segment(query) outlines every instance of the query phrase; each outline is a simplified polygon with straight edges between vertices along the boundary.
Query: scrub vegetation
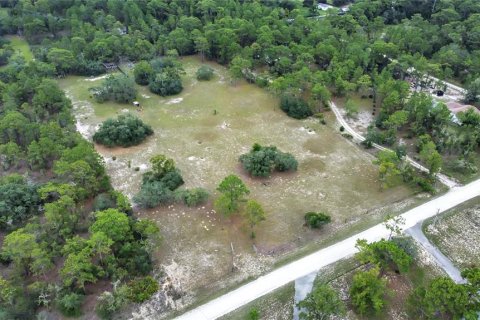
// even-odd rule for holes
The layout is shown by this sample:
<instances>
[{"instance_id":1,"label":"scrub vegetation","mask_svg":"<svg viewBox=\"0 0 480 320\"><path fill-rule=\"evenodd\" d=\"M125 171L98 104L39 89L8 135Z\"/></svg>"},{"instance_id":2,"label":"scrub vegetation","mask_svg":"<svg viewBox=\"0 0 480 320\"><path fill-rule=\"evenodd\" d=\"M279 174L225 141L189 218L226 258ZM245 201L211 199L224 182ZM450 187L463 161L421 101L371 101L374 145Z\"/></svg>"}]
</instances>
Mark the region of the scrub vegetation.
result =
<instances>
[{"instance_id":1,"label":"scrub vegetation","mask_svg":"<svg viewBox=\"0 0 480 320\"><path fill-rule=\"evenodd\" d=\"M222 289L269 270L280 255L317 241L324 241L378 221L387 211L396 213L418 200L408 197L415 191L404 183L433 192L436 173L443 171L444 160L452 160L448 170L474 176L479 145L480 116L473 110L458 114L455 123L446 105L432 101L430 89L445 86L441 81L430 81L425 73L465 85L464 102L479 106L479 4L475 1L396 2L380 0L333 1L333 5L349 5L343 10L334 9L321 14L314 1L161 0L133 1L88 0L84 1L12 1L2 3L0 25L0 196L1 259L0 288L0 316L7 319L87 315L113 319L123 312L143 318L181 308ZM358 243L365 253L361 261L371 266L352 278L351 302L358 314L379 314L384 308L385 275L404 271L410 266L401 245L390 239L376 244ZM416 290L417 316L469 317L478 283L477 269L468 271L469 285L454 285L446 279L439 279ZM331 97L345 99L350 118L358 116L353 96L371 96L378 110L367 133L366 148L376 143L392 146L395 153L380 153L373 166L371 155L339 135L328 112ZM422 174L406 164L405 157L413 152L430 171ZM454 307L446 302L445 290L457 293ZM138 117L125 115L135 100ZM410 139L416 150L404 148L401 137ZM426 90L411 93L412 85Z\"/></svg>"}]
</instances>

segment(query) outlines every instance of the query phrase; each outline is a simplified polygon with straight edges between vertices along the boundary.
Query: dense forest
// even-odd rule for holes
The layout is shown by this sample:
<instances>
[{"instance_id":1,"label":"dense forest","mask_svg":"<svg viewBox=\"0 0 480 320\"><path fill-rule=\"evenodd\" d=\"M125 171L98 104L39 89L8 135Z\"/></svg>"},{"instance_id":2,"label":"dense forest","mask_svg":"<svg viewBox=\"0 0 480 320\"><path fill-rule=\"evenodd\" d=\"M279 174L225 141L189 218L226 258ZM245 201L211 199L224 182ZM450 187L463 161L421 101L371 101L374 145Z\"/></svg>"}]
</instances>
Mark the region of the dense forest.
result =
<instances>
[{"instance_id":1,"label":"dense forest","mask_svg":"<svg viewBox=\"0 0 480 320\"><path fill-rule=\"evenodd\" d=\"M466 102L478 106L480 90L480 2L473 0L408 1L358 0L350 6L347 15L331 11L321 16L314 6L316 1L272 0L62 0L9 0L0 2L1 9L8 13L0 18L0 35L21 34L28 40L35 59L29 61L17 55L7 39L0 36L0 159L3 171L0 181L0 235L2 239L0 285L0 319L33 319L36 312L53 307L68 316L78 315L86 295L99 295L96 310L100 317L108 318L128 303L145 301L156 289L149 275L153 268L151 250L159 238L157 225L149 221L136 219L127 197L112 189L102 160L93 147L76 132L71 104L53 78L71 74L88 76L106 73L103 62L142 62L145 67L160 56L175 57L196 54L228 66L233 80L243 78L267 89L281 97L281 109L294 118L304 118L325 110L332 96L341 97L356 93L373 96L380 110L375 125L370 129L366 145L376 142L395 146L397 153L380 155L378 162L384 169L385 185L394 174L428 189L434 174L441 169L441 156L453 157L455 169L459 171L476 171L473 161L480 143L480 116L472 112L460 114L460 125L452 126L449 112L443 103L432 109L432 97L423 93L415 93L409 98L409 84L404 81L407 76L416 78L420 84L424 73L460 83L467 88ZM413 178L412 170L402 162L403 152L397 134L401 129L418 138L418 152L431 171L429 176ZM141 195L159 189L171 193L178 187L166 188L162 177L156 179L145 179ZM161 95L165 93L154 84L162 79L142 78L140 72L135 80ZM104 280L115 283L103 294L90 285ZM204 190L193 190L185 199L206 197ZM176 73L173 92L179 92L181 86ZM107 91L105 98L115 100L118 95ZM136 96L132 94L120 100L130 101ZM150 206L145 197L143 206Z\"/></svg>"}]
</instances>

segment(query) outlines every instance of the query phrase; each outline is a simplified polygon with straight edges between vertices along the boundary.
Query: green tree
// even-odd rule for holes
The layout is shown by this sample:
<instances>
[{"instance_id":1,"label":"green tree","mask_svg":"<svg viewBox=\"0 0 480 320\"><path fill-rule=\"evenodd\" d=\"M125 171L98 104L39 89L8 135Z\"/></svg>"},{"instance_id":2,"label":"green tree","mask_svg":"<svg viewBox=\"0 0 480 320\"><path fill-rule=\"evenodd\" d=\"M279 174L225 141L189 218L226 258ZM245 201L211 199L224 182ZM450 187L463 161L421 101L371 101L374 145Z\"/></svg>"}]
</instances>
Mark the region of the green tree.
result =
<instances>
[{"instance_id":1,"label":"green tree","mask_svg":"<svg viewBox=\"0 0 480 320\"><path fill-rule=\"evenodd\" d=\"M379 241L368 244L366 240L362 240L358 239L356 245L356 247L359 251L355 257L362 263L371 263L377 265L382 271L388 268L392 268L396 271L407 272L412 262L412 257L395 243L395 242L383 239Z\"/></svg>"},{"instance_id":2,"label":"green tree","mask_svg":"<svg viewBox=\"0 0 480 320\"><path fill-rule=\"evenodd\" d=\"M457 284L447 277L437 277L426 287L420 287L416 288L409 298L408 302L414 316L419 318L430 319L446 318L451 319L460 319L465 316L469 315L469 311L473 311L471 315L475 314L474 303L472 306L470 299L468 289L465 285L461 285ZM472 319L475 319L476 315Z\"/></svg>"},{"instance_id":3,"label":"green tree","mask_svg":"<svg viewBox=\"0 0 480 320\"><path fill-rule=\"evenodd\" d=\"M156 180L158 180L162 178L168 173L172 172L176 169L174 160L166 157L165 155L155 155L148 161L152 164L151 165L153 176Z\"/></svg>"},{"instance_id":4,"label":"green tree","mask_svg":"<svg viewBox=\"0 0 480 320\"><path fill-rule=\"evenodd\" d=\"M48 61L54 65L56 69L58 74L65 74L69 72L69 71L73 69L75 63L75 59L71 51L65 49L55 48L51 48L48 52L47 57Z\"/></svg>"},{"instance_id":5,"label":"green tree","mask_svg":"<svg viewBox=\"0 0 480 320\"><path fill-rule=\"evenodd\" d=\"M386 280L379 278L379 268L374 268L364 272L359 272L354 275L350 291L350 296L352 303L356 310L361 315L365 315L373 313L378 314L381 312L385 304L384 296L386 291Z\"/></svg>"},{"instance_id":6,"label":"green tree","mask_svg":"<svg viewBox=\"0 0 480 320\"><path fill-rule=\"evenodd\" d=\"M476 103L480 101L480 78L477 78L468 85L464 98L465 102L470 103Z\"/></svg>"},{"instance_id":7,"label":"green tree","mask_svg":"<svg viewBox=\"0 0 480 320\"><path fill-rule=\"evenodd\" d=\"M12 167L16 167L20 164L20 160L24 158L23 153L18 145L14 142L11 141L5 144L1 145L0 146L0 161L4 170L8 170Z\"/></svg>"},{"instance_id":8,"label":"green tree","mask_svg":"<svg viewBox=\"0 0 480 320\"><path fill-rule=\"evenodd\" d=\"M93 136L93 141L111 147L118 146L127 147L140 144L141 142L154 133L151 127L143 122L140 118L130 114L119 115L117 119L108 119L101 124L100 127Z\"/></svg>"},{"instance_id":9,"label":"green tree","mask_svg":"<svg viewBox=\"0 0 480 320\"><path fill-rule=\"evenodd\" d=\"M243 197L251 193L240 178L234 175L229 175L221 182L217 189L221 194L217 199L214 204L216 209L220 212L228 216L238 211L239 202L243 200Z\"/></svg>"},{"instance_id":10,"label":"green tree","mask_svg":"<svg viewBox=\"0 0 480 320\"><path fill-rule=\"evenodd\" d=\"M34 235L27 232L22 228L21 228L6 235L4 239L1 253L4 258L12 261L19 272L28 275L30 271L36 274L44 274L44 272L52 266L51 262L47 253L40 246L37 242Z\"/></svg>"},{"instance_id":11,"label":"green tree","mask_svg":"<svg viewBox=\"0 0 480 320\"><path fill-rule=\"evenodd\" d=\"M386 150L384 151L380 151L377 156L377 160L373 163L379 165L379 177L382 182L382 187L387 188L393 186L398 180L400 176L401 172L398 167L400 162L395 152Z\"/></svg>"},{"instance_id":12,"label":"green tree","mask_svg":"<svg viewBox=\"0 0 480 320\"><path fill-rule=\"evenodd\" d=\"M204 37L202 36L198 36L194 41L195 46L195 50L201 55L202 61L203 62L205 58L205 54L208 53L209 47L210 47L209 44L208 40Z\"/></svg>"},{"instance_id":13,"label":"green tree","mask_svg":"<svg viewBox=\"0 0 480 320\"><path fill-rule=\"evenodd\" d=\"M152 66L146 61L140 61L135 65L134 70L134 78L136 83L140 85L148 85L150 80L154 74L154 72Z\"/></svg>"},{"instance_id":14,"label":"green tree","mask_svg":"<svg viewBox=\"0 0 480 320\"><path fill-rule=\"evenodd\" d=\"M175 95L181 92L183 88L179 74L172 70L168 71L156 74L156 75L150 83L149 85L150 91L161 96Z\"/></svg>"},{"instance_id":15,"label":"green tree","mask_svg":"<svg viewBox=\"0 0 480 320\"><path fill-rule=\"evenodd\" d=\"M252 67L251 62L251 61L241 57L242 56L236 56L231 62L229 68L229 73L232 78L233 82L235 82L243 77L246 71Z\"/></svg>"},{"instance_id":16,"label":"green tree","mask_svg":"<svg viewBox=\"0 0 480 320\"><path fill-rule=\"evenodd\" d=\"M134 101L136 97L137 91L136 93L135 82L131 78L125 75L109 75L105 80L100 87L93 88L91 89L96 100L101 103L110 100L120 103L130 103Z\"/></svg>"},{"instance_id":17,"label":"green tree","mask_svg":"<svg viewBox=\"0 0 480 320\"><path fill-rule=\"evenodd\" d=\"M298 317L303 320L325 320L329 319L333 316L344 316L346 313L346 307L336 291L331 286L324 284L314 286L314 289L308 294L306 298L298 303L297 306L302 309L303 309Z\"/></svg>"},{"instance_id":18,"label":"green tree","mask_svg":"<svg viewBox=\"0 0 480 320\"><path fill-rule=\"evenodd\" d=\"M386 126L394 128L396 130L404 125L408 122L408 112L404 110L398 110L400 111L396 111L388 117L388 118L384 123Z\"/></svg>"},{"instance_id":19,"label":"green tree","mask_svg":"<svg viewBox=\"0 0 480 320\"><path fill-rule=\"evenodd\" d=\"M121 212L116 209L107 209L107 210L96 212L95 217L95 222L90 226L89 230L92 234L98 232L102 232L109 238L116 242L130 240L131 236L131 230L130 226L129 219L125 213Z\"/></svg>"},{"instance_id":20,"label":"green tree","mask_svg":"<svg viewBox=\"0 0 480 320\"><path fill-rule=\"evenodd\" d=\"M440 154L438 152L436 146L433 142L430 141L422 146L422 148L420 152L420 157L422 161L426 164L428 169L429 169L429 174L433 176L434 175L439 172L442 164L442 158Z\"/></svg>"},{"instance_id":21,"label":"green tree","mask_svg":"<svg viewBox=\"0 0 480 320\"><path fill-rule=\"evenodd\" d=\"M330 92L324 85L316 83L312 88L312 95L314 99L322 103L324 107L329 107L331 96Z\"/></svg>"},{"instance_id":22,"label":"green tree","mask_svg":"<svg viewBox=\"0 0 480 320\"><path fill-rule=\"evenodd\" d=\"M84 289L85 283L89 282L92 283L96 282L97 278L98 269L92 262L92 253L91 249L87 247L79 252L70 253L67 257L63 266L60 272L64 285L68 287L76 288L80 289Z\"/></svg>"},{"instance_id":23,"label":"green tree","mask_svg":"<svg viewBox=\"0 0 480 320\"><path fill-rule=\"evenodd\" d=\"M262 221L265 220L265 213L262 207L257 201L253 200L248 200L246 205L244 214L250 226L252 232L251 233L253 239L254 235L254 231L253 230L256 225Z\"/></svg>"}]
</instances>

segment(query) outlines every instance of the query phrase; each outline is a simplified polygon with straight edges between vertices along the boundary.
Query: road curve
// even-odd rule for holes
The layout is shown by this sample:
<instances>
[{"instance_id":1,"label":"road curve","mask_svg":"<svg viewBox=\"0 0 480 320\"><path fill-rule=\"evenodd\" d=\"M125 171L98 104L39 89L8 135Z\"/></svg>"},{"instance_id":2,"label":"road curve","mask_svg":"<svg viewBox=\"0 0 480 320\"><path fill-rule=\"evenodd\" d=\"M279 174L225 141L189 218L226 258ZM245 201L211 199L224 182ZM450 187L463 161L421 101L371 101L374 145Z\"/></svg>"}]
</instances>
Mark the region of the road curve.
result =
<instances>
[{"instance_id":1,"label":"road curve","mask_svg":"<svg viewBox=\"0 0 480 320\"><path fill-rule=\"evenodd\" d=\"M422 228L423 220L411 228L410 228L404 232L408 234L414 239L433 257L437 264L439 266L447 273L449 277L457 283L464 283L466 282L461 275L461 271L452 263L450 259L445 256L439 249L430 242L423 232Z\"/></svg>"},{"instance_id":2,"label":"road curve","mask_svg":"<svg viewBox=\"0 0 480 320\"><path fill-rule=\"evenodd\" d=\"M335 115L337 120L344 128L346 132L352 135L353 139L359 142L363 142L366 138L354 130L348 123L344 118L341 112L334 102L330 101L330 107ZM440 173L435 175L438 180L449 188L452 188L458 186L458 183L445 175ZM406 156L406 161L419 170L428 173L429 171L428 169L412 159L408 156ZM392 151L392 150L384 147L375 143L373 145L376 149L385 151L386 150Z\"/></svg>"},{"instance_id":3,"label":"road curve","mask_svg":"<svg viewBox=\"0 0 480 320\"><path fill-rule=\"evenodd\" d=\"M281 267L205 304L198 307L176 318L182 320L209 320L218 318L274 290L299 278L316 271L325 266L352 255L356 252L355 245L357 239L365 239L369 242L377 241L382 238L387 238L389 234L383 224L379 224L366 230L321 250ZM401 215L405 220L404 230L409 229L421 221L452 208L464 202L480 195L480 179L466 185L452 189L445 194L410 210Z\"/></svg>"}]
</instances>

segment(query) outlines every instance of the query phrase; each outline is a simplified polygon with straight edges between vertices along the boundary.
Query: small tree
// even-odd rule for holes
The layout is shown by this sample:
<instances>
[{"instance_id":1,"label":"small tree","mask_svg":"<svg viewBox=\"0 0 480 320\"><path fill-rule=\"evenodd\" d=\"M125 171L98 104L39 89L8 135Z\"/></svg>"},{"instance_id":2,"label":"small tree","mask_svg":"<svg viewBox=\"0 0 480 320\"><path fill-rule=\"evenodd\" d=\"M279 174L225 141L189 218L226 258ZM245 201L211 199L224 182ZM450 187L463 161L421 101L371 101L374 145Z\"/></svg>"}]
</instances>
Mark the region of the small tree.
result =
<instances>
[{"instance_id":1,"label":"small tree","mask_svg":"<svg viewBox=\"0 0 480 320\"><path fill-rule=\"evenodd\" d=\"M228 216L238 211L238 206L240 201L242 201L244 196L249 194L250 191L248 189L240 178L234 175L229 175L221 182L217 189L218 191L222 193L217 199L214 204L216 209L220 212Z\"/></svg>"},{"instance_id":2,"label":"small tree","mask_svg":"<svg viewBox=\"0 0 480 320\"><path fill-rule=\"evenodd\" d=\"M437 277L426 287L420 287L416 288L409 298L408 303L412 315L418 318L435 319L460 319L464 317L467 319L477 319L475 304L471 299L476 295L471 296L466 286L461 284L457 284L447 277ZM474 317L466 317L468 315ZM475 293L478 295L478 291Z\"/></svg>"},{"instance_id":3,"label":"small tree","mask_svg":"<svg viewBox=\"0 0 480 320\"><path fill-rule=\"evenodd\" d=\"M135 65L134 70L134 78L136 83L140 85L148 85L150 80L154 74L154 72L152 66L146 61L140 61Z\"/></svg>"},{"instance_id":4,"label":"small tree","mask_svg":"<svg viewBox=\"0 0 480 320\"><path fill-rule=\"evenodd\" d=\"M265 220L265 213L262 207L257 201L253 200L248 200L245 210L245 216L251 228L251 237L254 238L255 234L253 230L256 225L260 222L264 220Z\"/></svg>"},{"instance_id":5,"label":"small tree","mask_svg":"<svg viewBox=\"0 0 480 320\"><path fill-rule=\"evenodd\" d=\"M391 240L392 236L393 235L400 236L402 232L402 226L405 225L405 220L406 219L401 216L395 216L387 215L387 216L384 222L384 225L390 232L388 240Z\"/></svg>"},{"instance_id":6,"label":"small tree","mask_svg":"<svg viewBox=\"0 0 480 320\"><path fill-rule=\"evenodd\" d=\"M361 263L371 263L377 265L381 270L385 270L386 268L393 267L396 271L407 272L412 262L412 257L396 244L392 241L382 240L368 244L366 240L362 240L358 239L356 246L359 250L356 257Z\"/></svg>"},{"instance_id":7,"label":"small tree","mask_svg":"<svg viewBox=\"0 0 480 320\"><path fill-rule=\"evenodd\" d=\"M434 143L430 141L422 146L422 148L420 152L420 157L425 164L426 164L429 170L429 174L432 176L439 172L442 164L442 158L440 154L438 152Z\"/></svg>"},{"instance_id":8,"label":"small tree","mask_svg":"<svg viewBox=\"0 0 480 320\"><path fill-rule=\"evenodd\" d=\"M346 313L346 309L344 304L335 290L331 286L324 284L315 286L312 292L308 294L306 298L298 303L297 306L303 310L298 317L303 320L325 320L329 319L333 316L344 316Z\"/></svg>"},{"instance_id":9,"label":"small tree","mask_svg":"<svg viewBox=\"0 0 480 320\"><path fill-rule=\"evenodd\" d=\"M149 83L149 87L150 91L161 96L174 95L180 93L183 89L181 80L180 75L177 69L172 67L166 67L161 72L156 74Z\"/></svg>"},{"instance_id":10,"label":"small tree","mask_svg":"<svg viewBox=\"0 0 480 320\"><path fill-rule=\"evenodd\" d=\"M359 272L354 275L352 285L350 289L350 296L353 305L359 314L364 315L371 313L378 314L384 308L385 302L384 297L386 290L386 280L379 278L379 268L375 268L364 272Z\"/></svg>"}]
</instances>

